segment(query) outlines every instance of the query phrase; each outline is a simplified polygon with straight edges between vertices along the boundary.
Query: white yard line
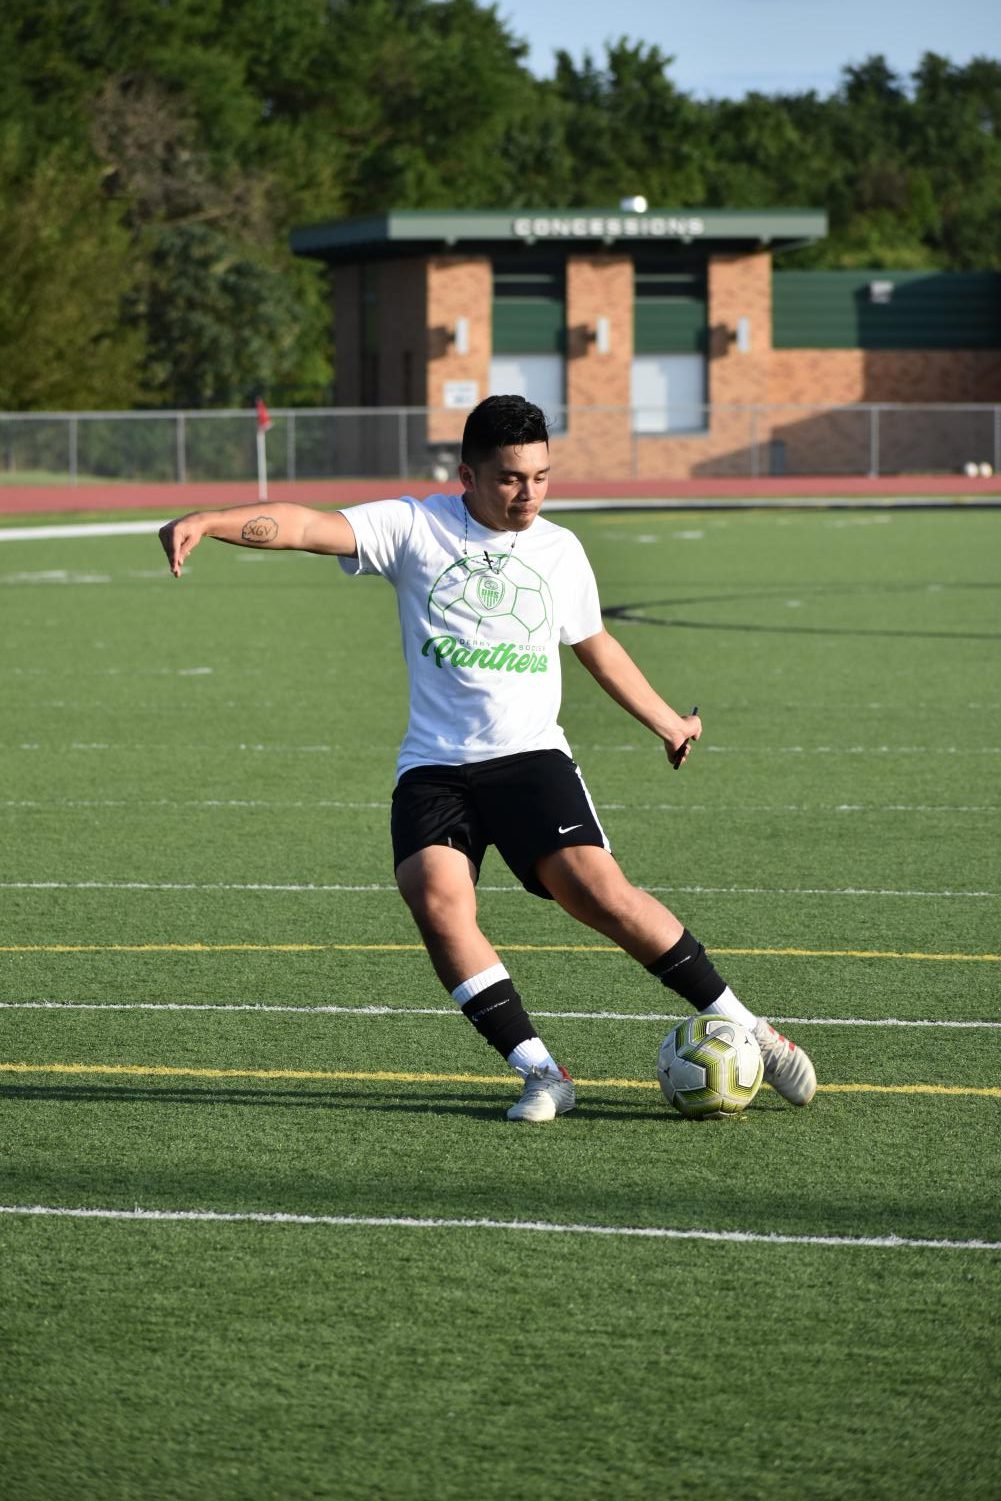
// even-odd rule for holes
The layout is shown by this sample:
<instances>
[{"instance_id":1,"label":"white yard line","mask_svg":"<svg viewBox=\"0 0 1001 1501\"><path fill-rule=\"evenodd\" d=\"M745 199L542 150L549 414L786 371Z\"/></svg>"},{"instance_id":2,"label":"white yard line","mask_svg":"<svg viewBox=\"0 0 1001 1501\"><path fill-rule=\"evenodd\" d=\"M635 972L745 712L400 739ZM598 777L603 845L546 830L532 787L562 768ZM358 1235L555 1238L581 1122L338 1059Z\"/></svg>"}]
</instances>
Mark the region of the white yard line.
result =
<instances>
[{"instance_id":1,"label":"white yard line","mask_svg":"<svg viewBox=\"0 0 1001 1501\"><path fill-rule=\"evenodd\" d=\"M792 1246L827 1248L896 1250L1001 1251L1001 1241L940 1239L891 1235L877 1236L800 1235L739 1230L619 1225L469 1218L356 1215L314 1215L280 1212L224 1211L206 1210L80 1207L0 1204L0 1215L25 1217L107 1221L311 1227L337 1229L468 1230L492 1232L551 1234L673 1241L699 1241L741 1245Z\"/></svg>"},{"instance_id":2,"label":"white yard line","mask_svg":"<svg viewBox=\"0 0 1001 1501\"><path fill-rule=\"evenodd\" d=\"M104 1002L44 1000L0 1001L0 1010L182 1012L207 1014L240 1013L288 1014L307 1016L329 1015L366 1018L433 1017L452 1019L461 1018L461 1013L456 1006L414 1007L372 1004L356 1005L321 1004L285 1005L270 1003ZM889 1028L931 1028L1001 1030L1001 1020L968 1019L827 1017L774 1015L769 1019L782 1025ZM532 1007L532 1016L552 1020L608 1021L632 1023L671 1023L690 1013L626 1013L609 1010L542 1010Z\"/></svg>"},{"instance_id":3,"label":"white yard line","mask_svg":"<svg viewBox=\"0 0 1001 1501\"><path fill-rule=\"evenodd\" d=\"M394 883L160 882L134 881L85 881L38 880L34 881L0 881L0 890L40 891L195 892L227 892L297 894L363 893L396 895L398 888ZM1001 893L984 890L936 890L856 887L824 888L804 887L782 888L757 886L647 885L637 884L640 890L660 894L780 896L787 897L863 897L955 899L997 899ZM524 890L521 884L479 884L480 893L516 893Z\"/></svg>"},{"instance_id":4,"label":"white yard line","mask_svg":"<svg viewBox=\"0 0 1001 1501\"><path fill-rule=\"evenodd\" d=\"M12 799L0 800L0 808L20 809L121 808L130 810L159 808L268 809L304 809L312 812L317 809L335 809L348 810L373 809L388 810L391 805L389 800L369 801L327 800L323 799L278 801L251 799L201 799L193 800L157 798L149 799L140 797L135 799L124 798L64 799Z\"/></svg>"},{"instance_id":5,"label":"white yard line","mask_svg":"<svg viewBox=\"0 0 1001 1501\"><path fill-rule=\"evenodd\" d=\"M133 811L146 809L179 808L254 810L344 810L388 810L391 805L388 799L376 800L306 799L284 800L230 798L226 799L104 798L34 798L0 799L0 809L64 809L119 808ZM1001 804L954 805L946 804L822 804L647 803L595 802L596 809L603 812L666 812L674 814L784 814L825 815L898 813L907 814L992 814L1001 812Z\"/></svg>"},{"instance_id":6,"label":"white yard line","mask_svg":"<svg viewBox=\"0 0 1001 1501\"><path fill-rule=\"evenodd\" d=\"M1001 755L1001 746L913 745L900 746L830 745L732 745L710 744L699 748L699 754L778 755L850 757L947 756L968 757ZM332 743L300 744L249 742L230 742L224 745L210 745L204 741L173 745L173 754L211 750L217 754L224 751L274 755L319 754L347 754L352 747ZM157 748L146 742L98 742L32 741L6 744L7 750L42 750L60 752L81 750L135 753ZM628 744L606 745L578 744L577 749L585 754L634 752L650 749L647 745ZM367 747L371 752L396 748L378 744Z\"/></svg>"},{"instance_id":7,"label":"white yard line","mask_svg":"<svg viewBox=\"0 0 1001 1501\"><path fill-rule=\"evenodd\" d=\"M159 531L169 518L156 520L76 523L24 526L0 527L0 543L8 541L52 540L153 534ZM166 561L163 570L166 576Z\"/></svg>"}]
</instances>

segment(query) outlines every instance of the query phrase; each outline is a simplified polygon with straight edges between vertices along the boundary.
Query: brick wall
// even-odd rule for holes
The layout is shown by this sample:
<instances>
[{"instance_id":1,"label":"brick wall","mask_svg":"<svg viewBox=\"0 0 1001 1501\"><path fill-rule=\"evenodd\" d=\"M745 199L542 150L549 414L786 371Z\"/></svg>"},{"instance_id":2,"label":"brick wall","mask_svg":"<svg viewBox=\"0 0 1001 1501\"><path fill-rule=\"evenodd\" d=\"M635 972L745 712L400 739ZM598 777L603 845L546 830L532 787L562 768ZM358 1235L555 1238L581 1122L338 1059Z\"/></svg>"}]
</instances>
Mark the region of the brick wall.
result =
<instances>
[{"instance_id":1,"label":"brick wall","mask_svg":"<svg viewBox=\"0 0 1001 1501\"><path fill-rule=\"evenodd\" d=\"M712 255L708 264L709 399L713 404L758 403L766 400L772 349L772 324L771 255L767 251L749 255ZM740 318L747 318L750 332L750 352L738 351L735 336Z\"/></svg>"},{"instance_id":2,"label":"brick wall","mask_svg":"<svg viewBox=\"0 0 1001 1501\"><path fill-rule=\"evenodd\" d=\"M957 350L847 350L776 350L771 353L766 400L773 403L818 404L867 402L964 403L992 402L1001 399L1001 351Z\"/></svg>"},{"instance_id":3,"label":"brick wall","mask_svg":"<svg viewBox=\"0 0 1001 1501\"><path fill-rule=\"evenodd\" d=\"M443 408L446 382L475 382L479 399L489 394L489 376L492 330L492 267L489 257L439 257L431 257L427 264L427 405L433 408ZM465 413L434 411L429 418L429 442L453 442L460 436ZM469 350L464 356L456 351L454 340L455 323L461 318L468 320Z\"/></svg>"},{"instance_id":4,"label":"brick wall","mask_svg":"<svg viewBox=\"0 0 1001 1501\"><path fill-rule=\"evenodd\" d=\"M622 256L568 257L566 279L567 370L567 401L570 406L627 405L630 398L630 374L633 349L633 270L631 258ZM594 335L600 317L609 319L610 352L599 353Z\"/></svg>"},{"instance_id":5,"label":"brick wall","mask_svg":"<svg viewBox=\"0 0 1001 1501\"><path fill-rule=\"evenodd\" d=\"M587 409L606 407L627 407L630 400L630 378L633 349L633 267L631 257L616 255L568 257L566 275L566 392L569 426L560 446L573 461L576 473L628 472L630 442L629 427L620 414ZM600 353L595 336L599 317L609 320L609 350Z\"/></svg>"}]
</instances>

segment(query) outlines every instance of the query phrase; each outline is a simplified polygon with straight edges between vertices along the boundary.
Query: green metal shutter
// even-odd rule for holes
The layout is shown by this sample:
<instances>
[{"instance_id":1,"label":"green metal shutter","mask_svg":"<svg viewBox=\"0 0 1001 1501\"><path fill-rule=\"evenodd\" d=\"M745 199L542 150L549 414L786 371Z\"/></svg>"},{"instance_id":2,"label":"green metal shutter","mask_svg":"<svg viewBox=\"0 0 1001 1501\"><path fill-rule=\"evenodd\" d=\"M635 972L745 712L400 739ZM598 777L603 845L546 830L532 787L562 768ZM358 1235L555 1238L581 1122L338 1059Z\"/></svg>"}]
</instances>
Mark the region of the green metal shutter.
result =
<instances>
[{"instance_id":1,"label":"green metal shutter","mask_svg":"<svg viewBox=\"0 0 1001 1501\"><path fill-rule=\"evenodd\" d=\"M493 267L492 347L495 354L564 354L565 347L565 260L551 254L526 253L495 256Z\"/></svg>"},{"instance_id":2,"label":"green metal shutter","mask_svg":"<svg viewBox=\"0 0 1001 1501\"><path fill-rule=\"evenodd\" d=\"M563 353L565 340L565 313L563 300L513 299L494 300L492 347L495 354L512 354Z\"/></svg>"},{"instance_id":3,"label":"green metal shutter","mask_svg":"<svg viewBox=\"0 0 1001 1501\"><path fill-rule=\"evenodd\" d=\"M703 300L686 298L637 300L634 304L634 353L639 354L666 353L704 353L706 348L706 306Z\"/></svg>"},{"instance_id":4,"label":"green metal shutter","mask_svg":"<svg viewBox=\"0 0 1001 1501\"><path fill-rule=\"evenodd\" d=\"M782 271L773 273L773 344L774 348L974 349L1001 348L1001 274L853 270L845 271ZM889 301L875 301L871 284L885 283L890 289Z\"/></svg>"},{"instance_id":5,"label":"green metal shutter","mask_svg":"<svg viewBox=\"0 0 1001 1501\"><path fill-rule=\"evenodd\" d=\"M663 251L645 252L637 251L634 261L634 351L637 355L668 353L705 353L707 346L707 308L705 263L687 256L665 255Z\"/></svg>"}]
</instances>

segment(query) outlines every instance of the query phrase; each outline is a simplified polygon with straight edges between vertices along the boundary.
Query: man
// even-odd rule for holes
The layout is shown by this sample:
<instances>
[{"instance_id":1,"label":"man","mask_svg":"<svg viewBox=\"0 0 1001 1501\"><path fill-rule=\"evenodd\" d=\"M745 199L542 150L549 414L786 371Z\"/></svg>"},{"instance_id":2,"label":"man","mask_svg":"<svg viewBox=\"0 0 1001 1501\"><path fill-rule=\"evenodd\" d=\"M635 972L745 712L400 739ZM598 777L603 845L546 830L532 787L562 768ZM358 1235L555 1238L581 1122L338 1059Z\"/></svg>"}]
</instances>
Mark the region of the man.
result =
<instances>
[{"instance_id":1,"label":"man","mask_svg":"<svg viewBox=\"0 0 1001 1501\"><path fill-rule=\"evenodd\" d=\"M796 1105L809 1103L817 1083L809 1058L740 1002L716 971L701 945L666 907L628 881L615 860L557 718L561 701L559 644L568 644L603 689L663 741L670 765L680 770L703 731L697 712L681 716L659 696L621 645L604 630L594 576L578 538L539 516L550 478L548 431L542 411L519 396L491 396L470 413L465 426L459 471L463 494L377 501L330 514L287 503L192 513L163 527L160 538L175 576L203 536L241 545L336 555L347 574L381 574L396 588L410 688L410 715L398 762L391 821L395 874L439 978L474 1026L523 1079L522 1095L506 1116L511 1121L546 1122L576 1106L574 1084L533 1027L512 980L477 921L476 883L487 844L493 844L528 891L555 900L575 918L613 941L699 1011L726 1016L753 1031L763 1051L765 1080Z\"/></svg>"}]
</instances>

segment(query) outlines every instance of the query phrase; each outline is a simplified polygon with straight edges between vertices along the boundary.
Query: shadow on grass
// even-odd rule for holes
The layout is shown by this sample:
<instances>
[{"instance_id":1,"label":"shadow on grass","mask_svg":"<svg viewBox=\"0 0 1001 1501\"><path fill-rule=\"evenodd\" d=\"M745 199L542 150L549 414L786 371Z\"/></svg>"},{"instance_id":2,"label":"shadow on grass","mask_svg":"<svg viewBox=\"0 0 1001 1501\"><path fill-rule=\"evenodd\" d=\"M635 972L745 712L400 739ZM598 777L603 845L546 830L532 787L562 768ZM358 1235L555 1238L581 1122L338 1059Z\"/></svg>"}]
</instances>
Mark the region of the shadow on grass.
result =
<instances>
[{"instance_id":1,"label":"shadow on grass","mask_svg":"<svg viewBox=\"0 0 1001 1501\"><path fill-rule=\"evenodd\" d=\"M446 1111L486 1117L493 1115L500 1104L492 1105L482 1099L426 1096L412 1101L338 1092L332 1090L270 1089L189 1086L70 1084L55 1085L7 1085L0 1087L0 1099L73 1104L97 1103L117 1105L142 1103L189 1106L229 1106L370 1112L374 1111L412 1113Z\"/></svg>"},{"instance_id":2,"label":"shadow on grass","mask_svg":"<svg viewBox=\"0 0 1001 1501\"><path fill-rule=\"evenodd\" d=\"M950 640L1001 640L1001 632L854 627L848 626L814 626L783 624L766 624L718 620L710 621L688 619L681 617L663 618L645 613L648 608L670 605L673 601L656 601L649 604L602 607L602 618L625 624L705 631L719 631L824 637L863 637Z\"/></svg>"},{"instance_id":3,"label":"shadow on grass","mask_svg":"<svg viewBox=\"0 0 1001 1501\"><path fill-rule=\"evenodd\" d=\"M147 1104L191 1106L237 1106L411 1115L459 1115L487 1120L501 1119L516 1097L514 1092L489 1099L478 1096L425 1092L413 1099L329 1090L160 1085L66 1084L0 1085L0 1100L79 1104ZM695 1125L666 1107L653 1094L648 1105L587 1092L579 1098L577 1109L565 1118L565 1127L597 1120L624 1122L659 1120L669 1126ZM759 1096L750 1108L755 1112L791 1109L770 1091Z\"/></svg>"},{"instance_id":4,"label":"shadow on grass","mask_svg":"<svg viewBox=\"0 0 1001 1501\"><path fill-rule=\"evenodd\" d=\"M712 605L739 602L766 602L771 599L784 599L792 592L813 598L824 596L858 596L867 598L875 594L904 594L927 593L928 583L841 584L819 585L802 582L689 597L642 601L618 605L605 605L602 609L602 618L629 624L699 630L719 630L757 633L928 639L997 640L1001 634L995 631L939 630L830 625L813 626L789 623L758 623L696 620L674 617L664 618L646 613L650 610L675 610L692 605ZM949 583L949 590L996 590L999 585L989 582Z\"/></svg>"}]
</instances>

